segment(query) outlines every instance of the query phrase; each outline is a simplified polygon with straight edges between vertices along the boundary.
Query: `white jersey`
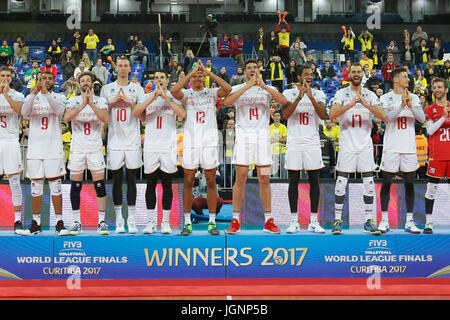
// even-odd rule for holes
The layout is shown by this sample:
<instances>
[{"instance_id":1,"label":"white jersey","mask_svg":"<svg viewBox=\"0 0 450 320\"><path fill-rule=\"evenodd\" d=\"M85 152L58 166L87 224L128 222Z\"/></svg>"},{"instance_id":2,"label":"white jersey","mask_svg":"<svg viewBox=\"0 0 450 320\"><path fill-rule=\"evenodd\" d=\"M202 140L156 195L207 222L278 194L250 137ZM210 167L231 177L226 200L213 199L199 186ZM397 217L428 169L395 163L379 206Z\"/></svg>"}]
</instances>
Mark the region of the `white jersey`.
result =
<instances>
[{"instance_id":1,"label":"white jersey","mask_svg":"<svg viewBox=\"0 0 450 320\"><path fill-rule=\"evenodd\" d=\"M18 115L12 108L7 100L3 94L0 94L0 140L19 140L19 122ZM14 90L15 89L9 89L8 96L14 101L23 103L25 98L23 94Z\"/></svg>"},{"instance_id":2,"label":"white jersey","mask_svg":"<svg viewBox=\"0 0 450 320\"><path fill-rule=\"evenodd\" d=\"M93 110L88 104L78 115L71 120L71 124L72 130L70 150L72 152L92 152L101 151L103 146L102 135L104 124L98 117ZM78 108L83 104L83 100L82 96L75 96L77 97L70 98L67 103L67 108ZM93 103L95 107L105 110L108 108L107 103L105 99L97 96L93 96Z\"/></svg>"},{"instance_id":3,"label":"white jersey","mask_svg":"<svg viewBox=\"0 0 450 320\"><path fill-rule=\"evenodd\" d=\"M148 106L147 105L146 112L145 139L144 140L144 152L166 152L174 150L177 146L176 127L176 115L169 103L160 96ZM166 91L166 96L175 102L178 103L172 96L169 91ZM144 102L154 94L150 93L145 96Z\"/></svg>"},{"instance_id":4,"label":"white jersey","mask_svg":"<svg viewBox=\"0 0 450 320\"><path fill-rule=\"evenodd\" d=\"M409 107L405 107L397 116L397 117L389 121L386 121L386 127L383 140L383 150L385 151L401 153L417 153L415 135L415 117ZM402 95L394 93L394 90L381 96L380 103L387 113L401 108L402 99ZM410 94L412 102L412 107L417 108L421 108L420 98L414 94Z\"/></svg>"},{"instance_id":5,"label":"white jersey","mask_svg":"<svg viewBox=\"0 0 450 320\"><path fill-rule=\"evenodd\" d=\"M218 147L218 134L216 114L216 103L219 98L217 94L219 88L204 88L202 91L196 92L192 88L187 90L182 89L184 96L180 102L182 103L186 110L186 119L184 127L184 147Z\"/></svg>"},{"instance_id":6,"label":"white jersey","mask_svg":"<svg viewBox=\"0 0 450 320\"><path fill-rule=\"evenodd\" d=\"M356 103L355 105L339 117L340 134L339 145L339 150L346 152L359 152L373 149L373 143L371 138L372 122L373 116L369 110L360 103ZM334 98L335 98L334 103L339 103L342 107L350 103L357 93L351 90L350 85L348 87L338 90ZM379 105L379 99L373 92L366 88L362 88L362 95L368 104L372 106Z\"/></svg>"},{"instance_id":7,"label":"white jersey","mask_svg":"<svg viewBox=\"0 0 450 320\"><path fill-rule=\"evenodd\" d=\"M272 100L272 96L268 91L263 89L258 86L253 86L242 94L235 102L234 104L236 108L236 124L235 128L236 134L236 139L243 137L253 142L256 139L268 141L270 140L270 101ZM239 90L247 84L245 83L233 86L231 94L232 94ZM278 91L275 87L270 86L271 89Z\"/></svg>"},{"instance_id":8,"label":"white jersey","mask_svg":"<svg viewBox=\"0 0 450 320\"><path fill-rule=\"evenodd\" d=\"M312 103L308 96L305 93L294 111L288 119L287 126L287 141L286 145L288 149L301 151L306 150L321 150L321 146L319 132L319 125L320 119L314 108ZM300 93L299 89L297 87L283 91L283 94L289 102L293 103ZM326 103L326 96L321 90L317 90L312 88L311 91L316 102L321 102Z\"/></svg>"},{"instance_id":9,"label":"white jersey","mask_svg":"<svg viewBox=\"0 0 450 320\"><path fill-rule=\"evenodd\" d=\"M108 127L108 149L115 150L133 150L141 148L140 131L140 123L137 117L132 116L132 112L131 107L124 103L121 105L117 105L111 109ZM102 87L100 96L106 99L108 103L118 94L120 89L122 88L125 95L136 104L144 102L144 96L145 94L143 88L131 82L126 86L120 87L116 81Z\"/></svg>"},{"instance_id":10,"label":"white jersey","mask_svg":"<svg viewBox=\"0 0 450 320\"><path fill-rule=\"evenodd\" d=\"M30 117L30 124L28 144L27 158L40 160L45 159L55 159L64 158L63 149L61 125L61 119L65 109L66 99L64 95L52 92L48 94L56 101L56 111L51 107L48 100L40 91L37 95L32 94L28 95L25 99L24 105L28 103L33 99L31 113L22 115Z\"/></svg>"}]
</instances>

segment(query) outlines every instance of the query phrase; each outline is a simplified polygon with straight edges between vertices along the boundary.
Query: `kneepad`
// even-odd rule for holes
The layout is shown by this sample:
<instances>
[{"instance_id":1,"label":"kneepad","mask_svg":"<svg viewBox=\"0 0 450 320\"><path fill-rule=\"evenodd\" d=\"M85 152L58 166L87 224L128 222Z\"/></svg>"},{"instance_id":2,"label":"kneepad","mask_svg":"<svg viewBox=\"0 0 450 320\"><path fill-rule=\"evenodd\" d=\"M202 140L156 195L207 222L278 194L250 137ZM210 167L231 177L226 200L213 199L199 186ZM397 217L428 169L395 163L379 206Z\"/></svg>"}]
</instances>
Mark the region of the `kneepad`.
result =
<instances>
[{"instance_id":1,"label":"kneepad","mask_svg":"<svg viewBox=\"0 0 450 320\"><path fill-rule=\"evenodd\" d=\"M38 197L43 195L44 181L45 180L32 180L31 185L31 193L32 197Z\"/></svg>"},{"instance_id":2,"label":"kneepad","mask_svg":"<svg viewBox=\"0 0 450 320\"><path fill-rule=\"evenodd\" d=\"M106 191L105 184L104 180L94 181L94 188L96 192L97 197L100 198L105 197L106 195Z\"/></svg>"},{"instance_id":3,"label":"kneepad","mask_svg":"<svg viewBox=\"0 0 450 320\"><path fill-rule=\"evenodd\" d=\"M13 206L21 206L22 204L22 190L20 184L20 178L18 174L11 176L8 178L12 197Z\"/></svg>"},{"instance_id":4,"label":"kneepad","mask_svg":"<svg viewBox=\"0 0 450 320\"><path fill-rule=\"evenodd\" d=\"M59 196L62 194L61 187L61 179L55 179L57 180L49 181L49 186L51 195L54 196Z\"/></svg>"},{"instance_id":5,"label":"kneepad","mask_svg":"<svg viewBox=\"0 0 450 320\"><path fill-rule=\"evenodd\" d=\"M427 189L425 194L425 198L432 200L436 199L435 198L436 192L437 194L438 185L437 183L433 183L429 182L428 184L427 182Z\"/></svg>"},{"instance_id":6,"label":"kneepad","mask_svg":"<svg viewBox=\"0 0 450 320\"><path fill-rule=\"evenodd\" d=\"M344 196L346 192L346 186L348 182L348 177L342 176L343 175L338 175L335 186L335 194L338 196Z\"/></svg>"}]
</instances>

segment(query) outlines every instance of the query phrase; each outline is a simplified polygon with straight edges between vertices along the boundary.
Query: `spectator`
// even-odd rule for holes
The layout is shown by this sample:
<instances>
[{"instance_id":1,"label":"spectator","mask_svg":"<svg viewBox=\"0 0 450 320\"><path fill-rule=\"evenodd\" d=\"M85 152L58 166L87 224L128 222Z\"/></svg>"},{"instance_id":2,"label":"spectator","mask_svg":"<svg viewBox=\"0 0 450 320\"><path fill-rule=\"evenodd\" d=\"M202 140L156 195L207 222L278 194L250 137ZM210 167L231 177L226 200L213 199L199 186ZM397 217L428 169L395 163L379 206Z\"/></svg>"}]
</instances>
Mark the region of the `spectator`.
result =
<instances>
[{"instance_id":1,"label":"spectator","mask_svg":"<svg viewBox=\"0 0 450 320\"><path fill-rule=\"evenodd\" d=\"M367 65L366 63L363 67L363 76L361 80L361 85L364 87L367 81L370 77L370 72L368 63Z\"/></svg>"},{"instance_id":2,"label":"spectator","mask_svg":"<svg viewBox=\"0 0 450 320\"><path fill-rule=\"evenodd\" d=\"M260 76L263 80L265 82L267 78L267 71L264 65L264 63L262 59L257 59L257 65L260 75Z\"/></svg>"},{"instance_id":3,"label":"spectator","mask_svg":"<svg viewBox=\"0 0 450 320\"><path fill-rule=\"evenodd\" d=\"M26 146L28 145L29 127L29 123L30 121L28 117L20 117L19 124L19 141L21 146ZM26 160L26 157L23 159Z\"/></svg>"},{"instance_id":4,"label":"spectator","mask_svg":"<svg viewBox=\"0 0 450 320\"><path fill-rule=\"evenodd\" d=\"M429 105L429 103L427 99L427 96L423 94L420 94L419 97L421 106L423 109Z\"/></svg>"},{"instance_id":5,"label":"spectator","mask_svg":"<svg viewBox=\"0 0 450 320\"><path fill-rule=\"evenodd\" d=\"M11 75L11 80L10 87L17 91L21 93L23 90L23 84L19 77L18 77L16 72L12 65L10 65Z\"/></svg>"},{"instance_id":6,"label":"spectator","mask_svg":"<svg viewBox=\"0 0 450 320\"><path fill-rule=\"evenodd\" d=\"M29 93L32 87L34 87L35 81L37 77L37 75L41 72L38 66L38 62L34 61L32 64L32 68L27 71L24 75L23 80L24 84L26 84L27 88L27 94Z\"/></svg>"},{"instance_id":7,"label":"spectator","mask_svg":"<svg viewBox=\"0 0 450 320\"><path fill-rule=\"evenodd\" d=\"M365 85L367 88L375 93L377 89L382 89L383 87L383 82L379 77L378 79L377 73L375 69L371 69L373 70L370 70L370 76L368 80L366 81Z\"/></svg>"},{"instance_id":8,"label":"spectator","mask_svg":"<svg viewBox=\"0 0 450 320\"><path fill-rule=\"evenodd\" d=\"M60 47L56 42L56 40L53 40L47 52L47 56L50 58L51 58L53 64L60 64L61 62L61 54L62 52Z\"/></svg>"},{"instance_id":9,"label":"spectator","mask_svg":"<svg viewBox=\"0 0 450 320\"><path fill-rule=\"evenodd\" d=\"M88 56L87 52L83 52L81 61L84 62L84 65L87 70L90 70L92 67L92 63L89 57Z\"/></svg>"},{"instance_id":10,"label":"spectator","mask_svg":"<svg viewBox=\"0 0 450 320\"><path fill-rule=\"evenodd\" d=\"M244 83L246 82L246 77L244 73L243 72L243 68L241 67L237 67L237 74L232 76L231 79L230 85L232 86Z\"/></svg>"},{"instance_id":11,"label":"spectator","mask_svg":"<svg viewBox=\"0 0 450 320\"><path fill-rule=\"evenodd\" d=\"M63 83L65 82L72 77L73 77L76 66L75 62L72 56L72 52L71 51L67 51L63 59L62 58L61 66L63 73Z\"/></svg>"},{"instance_id":12,"label":"spectator","mask_svg":"<svg viewBox=\"0 0 450 320\"><path fill-rule=\"evenodd\" d=\"M242 39L240 39L238 34L234 34L234 37L230 44L231 52L231 57L233 57L238 67L244 67L243 49L243 44L244 44Z\"/></svg>"},{"instance_id":13,"label":"spectator","mask_svg":"<svg viewBox=\"0 0 450 320\"><path fill-rule=\"evenodd\" d=\"M296 63L294 59L291 59L285 71L286 78L287 80L287 84L289 89L293 87L298 81L296 73Z\"/></svg>"},{"instance_id":14,"label":"spectator","mask_svg":"<svg viewBox=\"0 0 450 320\"><path fill-rule=\"evenodd\" d=\"M373 69L373 60L368 57L368 52L364 51L363 53L362 51L361 57L360 64L363 68L364 70L364 66L367 65L369 66L369 71Z\"/></svg>"},{"instance_id":15,"label":"spectator","mask_svg":"<svg viewBox=\"0 0 450 320\"><path fill-rule=\"evenodd\" d=\"M82 61L80 61L79 66L75 69L74 74L74 78L77 79L78 79L78 75L82 73L83 72L87 71L89 70L85 67L85 63Z\"/></svg>"},{"instance_id":16,"label":"spectator","mask_svg":"<svg viewBox=\"0 0 450 320\"><path fill-rule=\"evenodd\" d=\"M430 54L429 49L426 44L426 40L422 40L420 43L420 45L416 47L416 62L422 70L425 69L426 65L428 62L430 58Z\"/></svg>"},{"instance_id":17,"label":"spectator","mask_svg":"<svg viewBox=\"0 0 450 320\"><path fill-rule=\"evenodd\" d=\"M216 57L218 56L217 47L217 29L218 23L216 19L215 18L214 19L212 14L208 14L207 16L207 20L201 25L199 26L204 29L205 29L205 31L209 40L210 52L210 56L212 57Z\"/></svg>"},{"instance_id":18,"label":"spectator","mask_svg":"<svg viewBox=\"0 0 450 320\"><path fill-rule=\"evenodd\" d=\"M223 34L223 38L219 41L218 46L218 51L219 57L229 57L231 53L231 50L229 38L228 34L224 33L226 34Z\"/></svg>"},{"instance_id":19,"label":"spectator","mask_svg":"<svg viewBox=\"0 0 450 320\"><path fill-rule=\"evenodd\" d=\"M358 40L361 44L361 52L370 51L372 48L373 35L367 30L363 31L361 31L361 33L358 38Z\"/></svg>"},{"instance_id":20,"label":"spectator","mask_svg":"<svg viewBox=\"0 0 450 320\"><path fill-rule=\"evenodd\" d=\"M269 54L267 49L268 37L264 32L264 30L262 26L261 25L258 29L258 33L257 33L255 41L256 43L256 48L257 58L261 59L265 62L267 62L269 58Z\"/></svg>"},{"instance_id":21,"label":"spectator","mask_svg":"<svg viewBox=\"0 0 450 320\"><path fill-rule=\"evenodd\" d=\"M373 49L368 52L368 57L373 60L373 68L377 69L377 70L381 69L382 65L383 58L383 54L379 48L379 44L378 43L374 43L372 48Z\"/></svg>"},{"instance_id":22,"label":"spectator","mask_svg":"<svg viewBox=\"0 0 450 320\"><path fill-rule=\"evenodd\" d=\"M428 36L426 32L422 31L422 27L417 25L416 32L414 32L411 38L411 41L415 44L413 45L417 48L421 46L422 40L428 41Z\"/></svg>"},{"instance_id":23,"label":"spectator","mask_svg":"<svg viewBox=\"0 0 450 320\"><path fill-rule=\"evenodd\" d=\"M394 62L394 58L392 54L388 54L387 61L384 65L383 63L382 71L382 75L384 79L384 91L385 93L389 92L389 90L393 88L393 85L391 75L392 71L398 67Z\"/></svg>"},{"instance_id":24,"label":"spectator","mask_svg":"<svg viewBox=\"0 0 450 320\"><path fill-rule=\"evenodd\" d=\"M273 56L279 55L278 42L278 38L275 31L271 31L269 38L268 37L267 47L269 58Z\"/></svg>"},{"instance_id":25,"label":"spectator","mask_svg":"<svg viewBox=\"0 0 450 320\"><path fill-rule=\"evenodd\" d=\"M378 98L382 98L381 97L384 93L383 89L381 88L379 88L375 90L375 94L376 94Z\"/></svg>"},{"instance_id":26,"label":"spectator","mask_svg":"<svg viewBox=\"0 0 450 320\"><path fill-rule=\"evenodd\" d=\"M45 63L45 65L41 67L41 73L47 72L51 72L53 75L53 77L55 80L58 72L56 66L52 65L52 61L50 58L46 58Z\"/></svg>"},{"instance_id":27,"label":"spectator","mask_svg":"<svg viewBox=\"0 0 450 320\"><path fill-rule=\"evenodd\" d=\"M155 43L155 52L157 60L157 66L162 69L168 68L167 67L169 63L170 57L168 45L166 41L165 40L164 36L160 35L159 39L160 40ZM133 54L131 51L131 55Z\"/></svg>"},{"instance_id":28,"label":"spectator","mask_svg":"<svg viewBox=\"0 0 450 320\"><path fill-rule=\"evenodd\" d=\"M313 80L315 81L322 80L322 76L319 69L317 69L316 63L311 63L311 65L310 65L313 76Z\"/></svg>"},{"instance_id":29,"label":"spectator","mask_svg":"<svg viewBox=\"0 0 450 320\"><path fill-rule=\"evenodd\" d=\"M71 41L71 48L72 56L74 60L76 65L78 65L81 59L83 50L82 47L81 41L81 36L79 31L76 31L73 35Z\"/></svg>"},{"instance_id":30,"label":"spectator","mask_svg":"<svg viewBox=\"0 0 450 320\"><path fill-rule=\"evenodd\" d=\"M100 51L101 55L102 62L106 63L108 61L107 58L110 57L112 58L112 54L113 55L115 51L115 47L112 43L112 39L108 39L106 45L102 47Z\"/></svg>"},{"instance_id":31,"label":"spectator","mask_svg":"<svg viewBox=\"0 0 450 320\"><path fill-rule=\"evenodd\" d=\"M343 46L343 52L345 55L346 60L351 60L353 63L355 60L355 56L354 43L355 35L353 31L352 32L352 27L347 27L346 31L341 39L341 43Z\"/></svg>"},{"instance_id":32,"label":"spectator","mask_svg":"<svg viewBox=\"0 0 450 320\"><path fill-rule=\"evenodd\" d=\"M15 62L17 66L17 67L21 67L23 63L27 63L28 56L29 52L29 47L27 46L26 45L24 41L21 41L18 45L17 50L16 48L14 52L15 58Z\"/></svg>"},{"instance_id":33,"label":"spectator","mask_svg":"<svg viewBox=\"0 0 450 320\"><path fill-rule=\"evenodd\" d=\"M225 66L222 66L220 69L220 71L218 75L221 78L228 83L229 83L229 78L226 72L227 72L227 70Z\"/></svg>"},{"instance_id":34,"label":"spectator","mask_svg":"<svg viewBox=\"0 0 450 320\"><path fill-rule=\"evenodd\" d=\"M291 45L289 53L289 57L290 59L294 59L296 63L296 65L301 65L305 62L306 58L304 52L304 50L308 47L301 41L300 37L296 37L296 41Z\"/></svg>"},{"instance_id":35,"label":"spectator","mask_svg":"<svg viewBox=\"0 0 450 320\"><path fill-rule=\"evenodd\" d=\"M178 63L174 63L174 66L171 71L169 75L169 82L178 82L179 78L179 72L183 70L182 66L177 64Z\"/></svg>"},{"instance_id":36,"label":"spectator","mask_svg":"<svg viewBox=\"0 0 450 320\"><path fill-rule=\"evenodd\" d=\"M147 70L147 66L149 54L148 50L143 44L142 40L139 40L137 45L133 47L132 52L131 50L130 61L131 65L133 65L137 62L143 63L145 70Z\"/></svg>"},{"instance_id":37,"label":"spectator","mask_svg":"<svg viewBox=\"0 0 450 320\"><path fill-rule=\"evenodd\" d=\"M288 23L283 19L283 20L278 22L276 26L276 30L278 34L279 52L282 62L286 65L288 64L289 60L290 37L290 27ZM284 27L280 27L280 22L284 22Z\"/></svg>"},{"instance_id":38,"label":"spectator","mask_svg":"<svg viewBox=\"0 0 450 320\"><path fill-rule=\"evenodd\" d=\"M417 158L419 166L418 170L416 171L418 179L426 179L427 177L426 172L427 174L428 164L428 143L427 139L423 133L423 131L422 127L417 121L415 126Z\"/></svg>"},{"instance_id":39,"label":"spectator","mask_svg":"<svg viewBox=\"0 0 450 320\"><path fill-rule=\"evenodd\" d=\"M217 74L217 70L212 64L212 59L207 59L206 62L205 68L209 71L214 72L212 73ZM205 76L204 78L205 88L213 88L214 86L214 82L209 76Z\"/></svg>"},{"instance_id":40,"label":"spectator","mask_svg":"<svg viewBox=\"0 0 450 320\"><path fill-rule=\"evenodd\" d=\"M65 81L61 87L61 91L65 93L64 94L67 100L68 99L77 96L81 94L81 89L77 80L75 77L72 77Z\"/></svg>"},{"instance_id":41,"label":"spectator","mask_svg":"<svg viewBox=\"0 0 450 320\"><path fill-rule=\"evenodd\" d=\"M125 54L128 57L128 59L131 54L131 49L132 51L133 47L137 45L138 37L136 36L130 35L129 39L127 40Z\"/></svg>"},{"instance_id":42,"label":"spectator","mask_svg":"<svg viewBox=\"0 0 450 320\"><path fill-rule=\"evenodd\" d=\"M410 74L408 66L404 65L406 66L403 66L403 67L407 73L409 79L408 90L411 92L413 92L414 88L414 77Z\"/></svg>"},{"instance_id":43,"label":"spectator","mask_svg":"<svg viewBox=\"0 0 450 320\"><path fill-rule=\"evenodd\" d=\"M273 113L273 122L270 126L270 136L271 142L272 158L271 175L279 177L283 179L287 178L287 172L284 168L285 159L285 155L287 136L287 129L285 125L281 124L281 112L282 111L278 110Z\"/></svg>"},{"instance_id":44,"label":"spectator","mask_svg":"<svg viewBox=\"0 0 450 320\"><path fill-rule=\"evenodd\" d=\"M334 168L336 164L335 152L334 145L332 139L325 135L323 125L319 123L319 135L322 153L322 160L325 167L320 170L320 178L331 179L334 172Z\"/></svg>"},{"instance_id":45,"label":"spectator","mask_svg":"<svg viewBox=\"0 0 450 320\"><path fill-rule=\"evenodd\" d=\"M267 68L268 72L270 72L270 78L272 86L276 87L280 93L283 92L284 82L284 70L285 66L283 62L279 56L274 56L269 59L269 62L266 68Z\"/></svg>"},{"instance_id":46,"label":"spectator","mask_svg":"<svg viewBox=\"0 0 450 320\"><path fill-rule=\"evenodd\" d=\"M130 82L131 82L139 86L142 86L137 77L138 76L133 76L130 78Z\"/></svg>"},{"instance_id":47,"label":"spectator","mask_svg":"<svg viewBox=\"0 0 450 320\"><path fill-rule=\"evenodd\" d=\"M432 79L434 76L439 77L441 76L441 72L439 68L435 63L434 60L430 60L427 64L423 74L429 85L430 83L431 85Z\"/></svg>"},{"instance_id":48,"label":"spectator","mask_svg":"<svg viewBox=\"0 0 450 320\"><path fill-rule=\"evenodd\" d=\"M13 51L11 47L8 44L6 40L4 40L1 47L0 48L0 64L7 65L10 63L13 57Z\"/></svg>"},{"instance_id":49,"label":"spectator","mask_svg":"<svg viewBox=\"0 0 450 320\"><path fill-rule=\"evenodd\" d=\"M85 50L86 50L88 57L91 62L91 66L96 60L97 56L97 44L99 41L99 39L96 34L95 35L93 29L89 29L87 34L84 39ZM90 69L87 65L85 66L89 69Z\"/></svg>"},{"instance_id":50,"label":"spectator","mask_svg":"<svg viewBox=\"0 0 450 320\"><path fill-rule=\"evenodd\" d=\"M325 86L327 86L328 82L331 81L339 81L338 76L337 78L336 72L332 66L331 67L331 62L327 60L326 62L325 60L325 65L320 72L321 76Z\"/></svg>"},{"instance_id":51,"label":"spectator","mask_svg":"<svg viewBox=\"0 0 450 320\"><path fill-rule=\"evenodd\" d=\"M407 39L411 41L411 39L409 31L406 29L404 29L403 32L403 41L405 41Z\"/></svg>"},{"instance_id":52,"label":"spectator","mask_svg":"<svg viewBox=\"0 0 450 320\"><path fill-rule=\"evenodd\" d=\"M185 74L190 72L190 68L191 69L193 64L195 61L195 57L191 49L188 49L185 54L184 63L183 69Z\"/></svg>"},{"instance_id":53,"label":"spectator","mask_svg":"<svg viewBox=\"0 0 450 320\"><path fill-rule=\"evenodd\" d=\"M396 41L392 40L386 48L385 51L385 55L386 57L391 54L393 56L394 60L394 64L398 66L400 65L400 59L399 50Z\"/></svg>"},{"instance_id":54,"label":"spectator","mask_svg":"<svg viewBox=\"0 0 450 320\"><path fill-rule=\"evenodd\" d=\"M414 62L414 50L413 46L411 46L409 38L407 38L404 40L403 49L401 53L402 55L402 63L410 68L413 66Z\"/></svg>"},{"instance_id":55,"label":"spectator","mask_svg":"<svg viewBox=\"0 0 450 320\"><path fill-rule=\"evenodd\" d=\"M325 121L325 126L323 129L324 134L331 139L335 148L335 151L338 152L339 148L339 144L340 130L339 126L335 124L332 120L327 118Z\"/></svg>"},{"instance_id":56,"label":"spectator","mask_svg":"<svg viewBox=\"0 0 450 320\"><path fill-rule=\"evenodd\" d=\"M312 63L316 63L316 61L315 61L313 56L312 53L307 53L306 56L306 60L304 64L307 65L311 65Z\"/></svg>"},{"instance_id":57,"label":"spectator","mask_svg":"<svg viewBox=\"0 0 450 320\"><path fill-rule=\"evenodd\" d=\"M444 50L441 45L441 40L439 39L435 39L434 46L431 51L430 55L430 59L435 60L436 60L436 65L441 66L444 64L443 58L444 56Z\"/></svg>"},{"instance_id":58,"label":"spectator","mask_svg":"<svg viewBox=\"0 0 450 320\"><path fill-rule=\"evenodd\" d=\"M107 84L108 74L107 68L103 66L101 57L100 59L99 57L96 62L96 65L92 68L92 72L93 74L101 83L103 85Z\"/></svg>"},{"instance_id":59,"label":"spectator","mask_svg":"<svg viewBox=\"0 0 450 320\"><path fill-rule=\"evenodd\" d=\"M224 151L224 159L225 157L224 165L224 169L222 170L224 178L224 188L231 188L233 184L232 176L233 177L235 176L232 161L234 151L235 141L235 122L234 118L227 120L226 127L223 131Z\"/></svg>"},{"instance_id":60,"label":"spectator","mask_svg":"<svg viewBox=\"0 0 450 320\"><path fill-rule=\"evenodd\" d=\"M17 50L20 44L21 42L22 44L22 40L21 36L17 36L16 39L13 44L13 54L16 59L17 55Z\"/></svg>"},{"instance_id":61,"label":"spectator","mask_svg":"<svg viewBox=\"0 0 450 320\"><path fill-rule=\"evenodd\" d=\"M173 44L173 39L172 37L168 37L168 39L166 41L168 50L168 54L170 58L169 66L170 66L172 62L173 64L173 46L172 48Z\"/></svg>"},{"instance_id":62,"label":"spectator","mask_svg":"<svg viewBox=\"0 0 450 320\"><path fill-rule=\"evenodd\" d=\"M352 64L352 61L350 60L346 60L346 65L342 70L342 74L343 78L342 85L345 86L349 85L351 82L349 76L349 71Z\"/></svg>"},{"instance_id":63,"label":"spectator","mask_svg":"<svg viewBox=\"0 0 450 320\"><path fill-rule=\"evenodd\" d=\"M416 86L420 86L421 90L422 91L423 91L428 87L428 83L427 79L423 76L422 71L419 69L418 68L415 72L414 85Z\"/></svg>"},{"instance_id":64,"label":"spectator","mask_svg":"<svg viewBox=\"0 0 450 320\"><path fill-rule=\"evenodd\" d=\"M443 78L448 80L450 76L450 60L446 60L443 67L442 72L442 74Z\"/></svg>"},{"instance_id":65,"label":"spectator","mask_svg":"<svg viewBox=\"0 0 450 320\"><path fill-rule=\"evenodd\" d=\"M116 81L117 77L117 71L113 64L112 63L109 71L109 73L111 73L110 83L111 82L112 82ZM116 61L115 65L117 66L118 61L120 58L120 56L116 56Z\"/></svg>"}]
</instances>

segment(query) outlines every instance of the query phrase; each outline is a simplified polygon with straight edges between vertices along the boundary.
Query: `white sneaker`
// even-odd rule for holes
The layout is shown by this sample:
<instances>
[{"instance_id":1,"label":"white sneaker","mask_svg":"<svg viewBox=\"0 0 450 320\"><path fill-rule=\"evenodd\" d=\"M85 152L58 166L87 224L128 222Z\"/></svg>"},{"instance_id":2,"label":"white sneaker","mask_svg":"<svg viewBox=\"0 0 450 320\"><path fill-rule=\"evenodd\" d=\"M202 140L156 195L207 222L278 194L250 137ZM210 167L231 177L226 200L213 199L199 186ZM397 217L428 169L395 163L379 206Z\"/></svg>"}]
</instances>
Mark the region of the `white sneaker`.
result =
<instances>
[{"instance_id":1,"label":"white sneaker","mask_svg":"<svg viewBox=\"0 0 450 320\"><path fill-rule=\"evenodd\" d=\"M161 225L161 233L164 234L168 234L172 233L171 226L170 228L170 223L168 222L162 222Z\"/></svg>"},{"instance_id":2,"label":"white sneaker","mask_svg":"<svg viewBox=\"0 0 450 320\"><path fill-rule=\"evenodd\" d=\"M431 223L426 223L425 227L423 231L424 234L433 234L433 223L429 222Z\"/></svg>"},{"instance_id":3,"label":"white sneaker","mask_svg":"<svg viewBox=\"0 0 450 320\"><path fill-rule=\"evenodd\" d=\"M135 234L139 231L138 230L136 226L135 217L131 217L129 216L127 221L128 227L128 232L131 234Z\"/></svg>"},{"instance_id":4,"label":"white sneaker","mask_svg":"<svg viewBox=\"0 0 450 320\"><path fill-rule=\"evenodd\" d=\"M152 221L150 221L146 226L143 231L144 234L151 234L155 232L156 230L156 226L154 222Z\"/></svg>"},{"instance_id":5,"label":"white sneaker","mask_svg":"<svg viewBox=\"0 0 450 320\"><path fill-rule=\"evenodd\" d=\"M289 226L286 230L287 233L295 233L299 231L300 230L300 226L298 222L291 222L291 224Z\"/></svg>"},{"instance_id":6,"label":"white sneaker","mask_svg":"<svg viewBox=\"0 0 450 320\"><path fill-rule=\"evenodd\" d=\"M115 234L116 233L125 233L124 220L122 219L118 220L116 220Z\"/></svg>"},{"instance_id":7,"label":"white sneaker","mask_svg":"<svg viewBox=\"0 0 450 320\"><path fill-rule=\"evenodd\" d=\"M308 231L311 231L315 233L325 233L325 231L320 225L317 221L315 222L309 223L308 227Z\"/></svg>"},{"instance_id":8,"label":"white sneaker","mask_svg":"<svg viewBox=\"0 0 450 320\"><path fill-rule=\"evenodd\" d=\"M416 226L413 220L409 221L405 224L405 231L414 234L419 234L421 233L420 229Z\"/></svg>"},{"instance_id":9,"label":"white sneaker","mask_svg":"<svg viewBox=\"0 0 450 320\"><path fill-rule=\"evenodd\" d=\"M386 233L386 232L390 231L389 222L385 220L381 220L380 224L379 222L378 230L382 232L382 233Z\"/></svg>"}]
</instances>

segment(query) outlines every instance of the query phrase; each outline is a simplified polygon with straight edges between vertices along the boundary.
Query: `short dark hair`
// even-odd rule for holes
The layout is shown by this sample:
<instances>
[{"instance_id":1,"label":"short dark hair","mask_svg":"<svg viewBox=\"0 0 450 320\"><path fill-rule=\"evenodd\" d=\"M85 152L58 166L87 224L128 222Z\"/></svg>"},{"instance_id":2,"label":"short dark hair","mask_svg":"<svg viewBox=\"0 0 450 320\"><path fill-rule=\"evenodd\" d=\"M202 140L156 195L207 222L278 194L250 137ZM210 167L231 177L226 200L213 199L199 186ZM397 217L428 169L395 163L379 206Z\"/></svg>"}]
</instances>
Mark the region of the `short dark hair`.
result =
<instances>
[{"instance_id":1,"label":"short dark hair","mask_svg":"<svg viewBox=\"0 0 450 320\"><path fill-rule=\"evenodd\" d=\"M247 59L245 62L244 67L245 69L247 65L251 63L257 64L257 60L253 59Z\"/></svg>"},{"instance_id":2,"label":"short dark hair","mask_svg":"<svg viewBox=\"0 0 450 320\"><path fill-rule=\"evenodd\" d=\"M91 78L92 84L95 80L95 77L93 73L89 71L85 71L85 72L80 73L77 78L78 82L80 82L80 79L85 76L89 76Z\"/></svg>"},{"instance_id":3,"label":"short dark hair","mask_svg":"<svg viewBox=\"0 0 450 320\"><path fill-rule=\"evenodd\" d=\"M168 78L168 71L164 69L158 69L156 70L155 70L154 74L159 73L164 73L166 78Z\"/></svg>"},{"instance_id":4,"label":"short dark hair","mask_svg":"<svg viewBox=\"0 0 450 320\"><path fill-rule=\"evenodd\" d=\"M350 69L355 66L356 68L356 66L361 68L362 70L363 68L360 63L356 62L353 62L350 67Z\"/></svg>"},{"instance_id":5,"label":"short dark hair","mask_svg":"<svg viewBox=\"0 0 450 320\"><path fill-rule=\"evenodd\" d=\"M392 78L392 79L397 77L401 75L400 74L404 72L406 73L407 71L402 67L398 68L397 68L393 70L391 74Z\"/></svg>"},{"instance_id":6,"label":"short dark hair","mask_svg":"<svg viewBox=\"0 0 450 320\"><path fill-rule=\"evenodd\" d=\"M304 70L306 69L310 69L312 68L308 65L298 65L296 68L296 74L297 76L301 76Z\"/></svg>"},{"instance_id":7,"label":"short dark hair","mask_svg":"<svg viewBox=\"0 0 450 320\"><path fill-rule=\"evenodd\" d=\"M444 88L448 88L448 80L438 77L434 78L431 82L431 86L435 85L434 84L434 83L439 82L443 83L444 84Z\"/></svg>"}]
</instances>

